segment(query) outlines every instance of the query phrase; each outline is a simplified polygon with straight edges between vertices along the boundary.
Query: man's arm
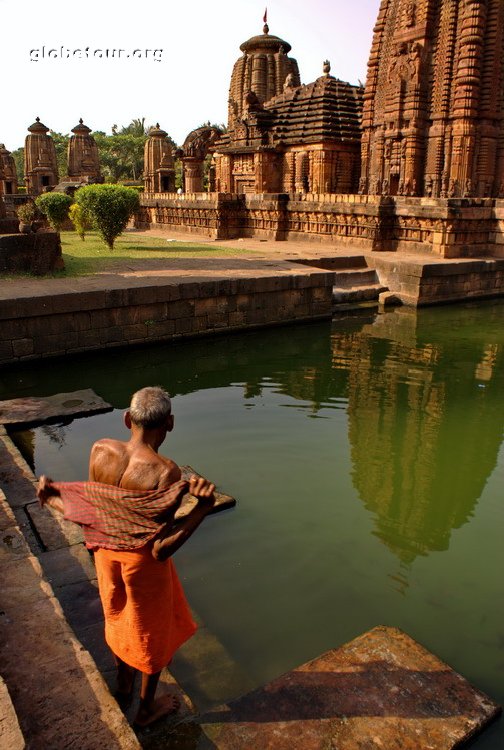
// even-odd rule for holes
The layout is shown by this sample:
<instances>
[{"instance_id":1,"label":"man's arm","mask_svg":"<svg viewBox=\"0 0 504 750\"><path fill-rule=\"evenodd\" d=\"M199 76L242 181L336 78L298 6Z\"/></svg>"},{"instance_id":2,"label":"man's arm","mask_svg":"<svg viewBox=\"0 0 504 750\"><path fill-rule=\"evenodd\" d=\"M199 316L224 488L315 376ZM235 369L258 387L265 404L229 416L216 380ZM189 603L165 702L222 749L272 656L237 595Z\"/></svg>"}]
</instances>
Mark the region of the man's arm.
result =
<instances>
[{"instance_id":1,"label":"man's arm","mask_svg":"<svg viewBox=\"0 0 504 750\"><path fill-rule=\"evenodd\" d=\"M154 558L161 561L165 560L176 552L190 537L213 507L215 500L214 492L216 486L203 477L192 476L189 481L189 492L200 500L197 505L187 516L183 522L179 525L173 533L169 533L173 527L171 523L166 526L160 537L157 538L153 545L152 552Z\"/></svg>"},{"instance_id":2,"label":"man's arm","mask_svg":"<svg viewBox=\"0 0 504 750\"><path fill-rule=\"evenodd\" d=\"M39 482L37 488L37 495L42 508L46 504L63 514L64 510L63 502L60 496L59 490L54 487L52 483L52 480L44 475L39 478Z\"/></svg>"}]
</instances>

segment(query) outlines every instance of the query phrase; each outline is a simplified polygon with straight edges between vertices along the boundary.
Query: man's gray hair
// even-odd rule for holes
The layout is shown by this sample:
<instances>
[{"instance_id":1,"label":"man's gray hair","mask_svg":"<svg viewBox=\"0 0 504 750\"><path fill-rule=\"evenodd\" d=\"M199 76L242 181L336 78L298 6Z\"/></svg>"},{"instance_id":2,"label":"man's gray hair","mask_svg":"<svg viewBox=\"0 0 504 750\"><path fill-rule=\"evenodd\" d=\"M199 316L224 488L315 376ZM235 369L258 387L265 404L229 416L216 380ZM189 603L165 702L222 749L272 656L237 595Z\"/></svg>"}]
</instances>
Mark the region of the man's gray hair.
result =
<instances>
[{"instance_id":1,"label":"man's gray hair","mask_svg":"<svg viewBox=\"0 0 504 750\"><path fill-rule=\"evenodd\" d=\"M129 411L132 422L137 425L146 429L154 429L162 426L171 413L171 401L168 393L162 387L146 387L134 393L132 397Z\"/></svg>"}]
</instances>

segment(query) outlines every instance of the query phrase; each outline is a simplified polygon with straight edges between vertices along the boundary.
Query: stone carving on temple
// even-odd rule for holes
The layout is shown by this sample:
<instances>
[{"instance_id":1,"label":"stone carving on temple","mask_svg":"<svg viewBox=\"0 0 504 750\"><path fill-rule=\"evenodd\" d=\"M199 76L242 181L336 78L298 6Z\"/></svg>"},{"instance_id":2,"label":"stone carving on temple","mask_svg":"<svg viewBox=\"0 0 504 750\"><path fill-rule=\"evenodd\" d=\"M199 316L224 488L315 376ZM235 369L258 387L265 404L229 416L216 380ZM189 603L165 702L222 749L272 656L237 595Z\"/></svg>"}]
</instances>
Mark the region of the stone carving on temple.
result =
<instances>
[{"instance_id":1,"label":"stone carving on temple","mask_svg":"<svg viewBox=\"0 0 504 750\"><path fill-rule=\"evenodd\" d=\"M29 133L25 140L24 161L26 192L32 195L36 195L53 189L58 183L58 171L55 147L48 128L37 117L35 122L28 129Z\"/></svg>"},{"instance_id":2,"label":"stone carving on temple","mask_svg":"<svg viewBox=\"0 0 504 750\"><path fill-rule=\"evenodd\" d=\"M369 192L383 193L384 183L391 195L398 195L400 186L411 185L411 193L446 198L498 196L504 176L504 3L500 0L382 0L375 29L365 90L362 126L362 178L366 180ZM397 155L395 144L405 138L408 143L407 152L398 154L397 162L390 163L386 154L392 143L392 152Z\"/></svg>"},{"instance_id":3,"label":"stone carving on temple","mask_svg":"<svg viewBox=\"0 0 504 750\"><path fill-rule=\"evenodd\" d=\"M174 156L172 152L173 147L167 137L167 132L160 128L159 122L155 127L151 128L148 133L148 137L144 149L144 188L146 193L169 193L175 191L175 173Z\"/></svg>"}]
</instances>

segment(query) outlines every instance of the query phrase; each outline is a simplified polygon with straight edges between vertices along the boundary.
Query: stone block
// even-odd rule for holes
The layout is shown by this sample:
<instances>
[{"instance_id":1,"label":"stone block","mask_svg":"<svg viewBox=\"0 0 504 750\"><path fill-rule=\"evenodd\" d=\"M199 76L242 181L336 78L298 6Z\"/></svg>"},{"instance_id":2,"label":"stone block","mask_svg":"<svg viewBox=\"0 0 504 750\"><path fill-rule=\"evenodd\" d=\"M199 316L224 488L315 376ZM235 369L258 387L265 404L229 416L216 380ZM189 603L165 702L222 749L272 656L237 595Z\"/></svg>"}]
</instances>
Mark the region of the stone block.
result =
<instances>
[{"instance_id":1,"label":"stone block","mask_svg":"<svg viewBox=\"0 0 504 750\"><path fill-rule=\"evenodd\" d=\"M487 696L472 687L466 680L408 636L395 628L377 627L338 649L332 650L241 698L209 711L201 717L201 727L208 740L219 750L234 750L238 748L301 748L308 750L332 747L342 750L360 750L364 748L400 748L404 750L454 750L472 738L499 714L500 708Z\"/></svg>"},{"instance_id":2,"label":"stone block","mask_svg":"<svg viewBox=\"0 0 504 750\"><path fill-rule=\"evenodd\" d=\"M14 339L12 342L13 355L15 358L32 355L34 351L33 339L29 338L24 338L20 339Z\"/></svg>"},{"instance_id":3,"label":"stone block","mask_svg":"<svg viewBox=\"0 0 504 750\"><path fill-rule=\"evenodd\" d=\"M81 390L44 397L24 397L15 399L0 401L0 423L7 424L40 424L57 419L70 416L74 417L107 412L111 411L113 407L102 399L90 388Z\"/></svg>"},{"instance_id":4,"label":"stone block","mask_svg":"<svg viewBox=\"0 0 504 750\"><path fill-rule=\"evenodd\" d=\"M63 519L61 515L55 511L47 507L41 508L37 502L26 505L26 511L32 524L35 528L46 550L54 550L82 543L83 539L81 529L77 525Z\"/></svg>"},{"instance_id":5,"label":"stone block","mask_svg":"<svg viewBox=\"0 0 504 750\"><path fill-rule=\"evenodd\" d=\"M25 750L26 746L25 740L22 733L17 716L4 680L0 676L0 746L9 750Z\"/></svg>"},{"instance_id":6,"label":"stone block","mask_svg":"<svg viewBox=\"0 0 504 750\"><path fill-rule=\"evenodd\" d=\"M64 586L94 579L96 577L96 573L92 556L82 542L68 547L45 551L40 556L40 560L45 576L54 589Z\"/></svg>"},{"instance_id":7,"label":"stone block","mask_svg":"<svg viewBox=\"0 0 504 750\"><path fill-rule=\"evenodd\" d=\"M189 317L193 317L195 308L195 300L182 300L179 301L167 303L167 311L166 315L168 319L179 319Z\"/></svg>"}]
</instances>

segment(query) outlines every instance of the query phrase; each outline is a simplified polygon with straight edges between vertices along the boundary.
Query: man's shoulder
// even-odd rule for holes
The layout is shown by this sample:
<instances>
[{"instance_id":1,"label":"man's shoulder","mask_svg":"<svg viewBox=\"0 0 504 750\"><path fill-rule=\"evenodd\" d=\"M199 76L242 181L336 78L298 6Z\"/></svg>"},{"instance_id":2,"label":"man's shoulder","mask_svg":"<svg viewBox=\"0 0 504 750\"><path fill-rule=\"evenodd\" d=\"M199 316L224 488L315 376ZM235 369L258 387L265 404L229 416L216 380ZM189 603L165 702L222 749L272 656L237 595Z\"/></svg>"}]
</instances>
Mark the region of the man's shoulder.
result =
<instances>
[{"instance_id":1,"label":"man's shoulder","mask_svg":"<svg viewBox=\"0 0 504 750\"><path fill-rule=\"evenodd\" d=\"M93 445L91 449L91 454L99 452L110 452L116 454L121 454L127 452L127 443L119 440L108 438L103 438L96 441Z\"/></svg>"}]
</instances>

